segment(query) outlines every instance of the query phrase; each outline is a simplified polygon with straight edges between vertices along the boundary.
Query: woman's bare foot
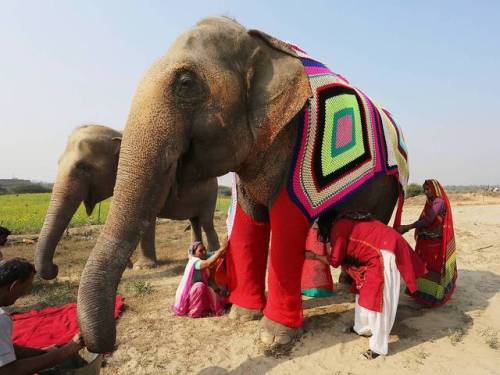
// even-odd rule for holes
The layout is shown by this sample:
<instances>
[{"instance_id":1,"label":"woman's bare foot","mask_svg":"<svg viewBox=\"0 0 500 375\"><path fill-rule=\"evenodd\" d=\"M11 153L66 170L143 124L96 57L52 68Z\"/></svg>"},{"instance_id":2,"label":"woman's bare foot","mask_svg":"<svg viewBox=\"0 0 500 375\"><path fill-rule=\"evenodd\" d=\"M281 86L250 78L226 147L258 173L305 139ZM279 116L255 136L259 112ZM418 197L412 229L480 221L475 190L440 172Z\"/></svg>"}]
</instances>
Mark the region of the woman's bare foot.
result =
<instances>
[{"instance_id":1,"label":"woman's bare foot","mask_svg":"<svg viewBox=\"0 0 500 375\"><path fill-rule=\"evenodd\" d=\"M362 355L365 359L370 360L372 360L380 356L380 354L376 353L369 349L369 350L365 351L367 352L362 353Z\"/></svg>"}]
</instances>

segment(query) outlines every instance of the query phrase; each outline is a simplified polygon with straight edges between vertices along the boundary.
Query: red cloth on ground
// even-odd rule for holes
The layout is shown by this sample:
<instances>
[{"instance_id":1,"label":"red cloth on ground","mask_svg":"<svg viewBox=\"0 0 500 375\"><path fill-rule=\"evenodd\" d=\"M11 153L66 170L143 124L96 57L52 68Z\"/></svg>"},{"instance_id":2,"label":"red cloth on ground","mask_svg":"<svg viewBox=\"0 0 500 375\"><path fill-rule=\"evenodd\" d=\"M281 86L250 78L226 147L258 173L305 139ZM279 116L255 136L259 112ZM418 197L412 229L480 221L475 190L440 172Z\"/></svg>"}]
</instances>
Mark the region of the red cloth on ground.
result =
<instances>
[{"instance_id":1,"label":"red cloth on ground","mask_svg":"<svg viewBox=\"0 0 500 375\"><path fill-rule=\"evenodd\" d=\"M11 314L13 325L13 332L12 337L13 343L22 346L33 348L42 348L54 345L63 345L70 341L75 334L79 332L77 320L77 307L76 303L71 303L56 307L50 307L40 310L33 310L23 313L17 313ZM123 296L116 295L115 310L114 315L116 320L119 315L123 305Z\"/></svg>"},{"instance_id":2,"label":"red cloth on ground","mask_svg":"<svg viewBox=\"0 0 500 375\"><path fill-rule=\"evenodd\" d=\"M236 209L233 227L229 241L229 246L226 257L226 265L228 280L228 288L230 292L229 301L232 303L245 308L262 310L266 304L265 291L265 279L269 244L270 230L270 223L254 221L248 214L246 214L238 203Z\"/></svg>"},{"instance_id":3,"label":"red cloth on ground","mask_svg":"<svg viewBox=\"0 0 500 375\"><path fill-rule=\"evenodd\" d=\"M311 224L297 206L290 198L285 187L279 194L270 210L271 232L272 232L269 270L268 277L268 296L264 314L267 318L292 328L297 328L301 326L303 321L303 312L301 292L301 274L305 256L304 245Z\"/></svg>"},{"instance_id":4,"label":"red cloth on ground","mask_svg":"<svg viewBox=\"0 0 500 375\"><path fill-rule=\"evenodd\" d=\"M358 303L367 309L378 312L382 312L384 277L381 249L394 252L397 267L410 292L414 292L417 288L416 279L427 272L425 265L413 251L410 246L398 232L386 225L376 220L357 221L345 218L335 222L331 229L331 237L332 249L330 263L335 267L341 265L354 280L355 292L359 293Z\"/></svg>"},{"instance_id":5,"label":"red cloth on ground","mask_svg":"<svg viewBox=\"0 0 500 375\"><path fill-rule=\"evenodd\" d=\"M332 292L333 290L333 282L329 266L317 260L305 258L303 266L301 281L301 287L302 291L309 289L323 289ZM305 245L305 250L310 251L318 255L325 256L327 255L327 251L326 244L318 239L318 228L312 227L308 233Z\"/></svg>"}]
</instances>

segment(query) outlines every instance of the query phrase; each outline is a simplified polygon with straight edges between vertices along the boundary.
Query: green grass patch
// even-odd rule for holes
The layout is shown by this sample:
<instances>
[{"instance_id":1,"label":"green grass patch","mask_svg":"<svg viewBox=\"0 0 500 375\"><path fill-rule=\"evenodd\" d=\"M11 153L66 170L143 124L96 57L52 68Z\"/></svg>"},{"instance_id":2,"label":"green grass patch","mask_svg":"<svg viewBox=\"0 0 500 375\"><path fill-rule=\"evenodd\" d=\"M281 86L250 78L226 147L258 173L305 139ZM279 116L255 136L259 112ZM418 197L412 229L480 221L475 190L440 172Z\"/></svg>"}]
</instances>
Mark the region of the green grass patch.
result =
<instances>
[{"instance_id":1,"label":"green grass patch","mask_svg":"<svg viewBox=\"0 0 500 375\"><path fill-rule=\"evenodd\" d=\"M221 196L219 196L217 200L216 207L216 211L221 211L225 213L228 209L231 203L231 197Z\"/></svg>"},{"instance_id":2,"label":"green grass patch","mask_svg":"<svg viewBox=\"0 0 500 375\"><path fill-rule=\"evenodd\" d=\"M32 193L30 194L16 194L0 195L0 225L8 228L13 234L28 233L38 233L42 227L50 200L50 193ZM75 227L85 225L103 224L107 216L111 198L96 205L95 209L91 216L87 216L83 204L78 209L70 223L70 227ZM231 202L231 197L219 197L216 206L217 211L226 212Z\"/></svg>"},{"instance_id":3,"label":"green grass patch","mask_svg":"<svg viewBox=\"0 0 500 375\"><path fill-rule=\"evenodd\" d=\"M15 234L24 233L38 233L42 227L49 203L51 193L33 193L31 194L20 194L0 195L0 225L6 227ZM92 215L87 216L83 205L80 205L69 226L72 227L93 224L102 224L105 220L109 209L110 199L101 202L100 213L99 210L99 204L97 204Z\"/></svg>"}]
</instances>

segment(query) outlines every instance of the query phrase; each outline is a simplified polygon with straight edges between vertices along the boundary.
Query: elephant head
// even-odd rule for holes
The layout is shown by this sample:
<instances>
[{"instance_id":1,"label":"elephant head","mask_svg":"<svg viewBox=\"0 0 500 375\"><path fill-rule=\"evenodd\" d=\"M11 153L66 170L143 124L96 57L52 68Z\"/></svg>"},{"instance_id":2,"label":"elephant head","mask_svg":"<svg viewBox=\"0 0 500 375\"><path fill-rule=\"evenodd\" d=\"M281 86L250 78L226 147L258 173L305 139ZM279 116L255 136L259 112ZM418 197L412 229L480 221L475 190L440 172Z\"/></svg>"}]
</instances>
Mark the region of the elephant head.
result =
<instances>
[{"instance_id":1,"label":"elephant head","mask_svg":"<svg viewBox=\"0 0 500 375\"><path fill-rule=\"evenodd\" d=\"M310 87L301 62L286 44L259 31L247 30L235 21L224 17L202 19L192 30L180 35L164 56L154 63L141 80L133 100L124 132L113 201L104 227L82 273L78 297L78 317L85 343L92 352L104 352L113 350L116 337L116 331L113 313L116 290L125 267L141 235L165 201L178 184L191 183L232 172L259 170L258 158L267 152L279 134L303 107L310 94Z\"/></svg>"},{"instance_id":2,"label":"elephant head","mask_svg":"<svg viewBox=\"0 0 500 375\"><path fill-rule=\"evenodd\" d=\"M121 133L112 129L98 125L86 125L76 129L70 136L67 146L59 160L58 174L53 189L49 206L39 238L35 256L35 266L41 277L45 279L52 279L57 276L58 268L53 262L55 249L64 231L68 225L75 212L82 202L85 204L87 215L91 214L96 203L110 197L115 183L121 137Z\"/></svg>"}]
</instances>

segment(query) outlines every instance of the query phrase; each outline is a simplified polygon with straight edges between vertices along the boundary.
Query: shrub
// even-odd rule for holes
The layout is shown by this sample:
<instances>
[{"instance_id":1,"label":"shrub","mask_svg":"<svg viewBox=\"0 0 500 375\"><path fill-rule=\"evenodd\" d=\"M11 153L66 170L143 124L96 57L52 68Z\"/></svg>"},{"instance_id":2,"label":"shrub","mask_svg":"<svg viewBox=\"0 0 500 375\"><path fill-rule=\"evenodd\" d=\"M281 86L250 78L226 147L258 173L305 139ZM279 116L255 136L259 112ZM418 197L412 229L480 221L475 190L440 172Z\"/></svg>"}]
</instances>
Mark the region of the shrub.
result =
<instances>
[{"instance_id":1,"label":"shrub","mask_svg":"<svg viewBox=\"0 0 500 375\"><path fill-rule=\"evenodd\" d=\"M34 193L44 193L51 192L52 190L51 186L46 184L31 184L27 185L24 185L14 186L10 188L11 193L17 194Z\"/></svg>"},{"instance_id":2,"label":"shrub","mask_svg":"<svg viewBox=\"0 0 500 375\"><path fill-rule=\"evenodd\" d=\"M423 188L421 184L413 183L412 183L408 185L406 192L406 198L414 197L415 196L422 195L424 192Z\"/></svg>"},{"instance_id":3,"label":"shrub","mask_svg":"<svg viewBox=\"0 0 500 375\"><path fill-rule=\"evenodd\" d=\"M136 280L129 284L127 289L132 292L136 295L140 295L142 296L150 294L154 292L154 288L152 284L149 282L142 280Z\"/></svg>"},{"instance_id":4,"label":"shrub","mask_svg":"<svg viewBox=\"0 0 500 375\"><path fill-rule=\"evenodd\" d=\"M224 186L218 186L218 194L221 196L228 196L230 197L232 192L230 187Z\"/></svg>"}]
</instances>

